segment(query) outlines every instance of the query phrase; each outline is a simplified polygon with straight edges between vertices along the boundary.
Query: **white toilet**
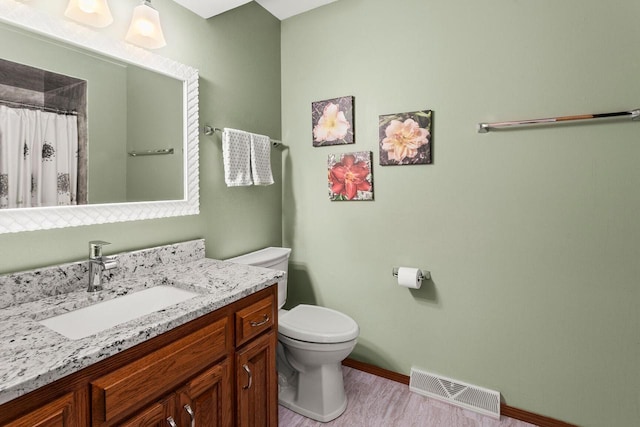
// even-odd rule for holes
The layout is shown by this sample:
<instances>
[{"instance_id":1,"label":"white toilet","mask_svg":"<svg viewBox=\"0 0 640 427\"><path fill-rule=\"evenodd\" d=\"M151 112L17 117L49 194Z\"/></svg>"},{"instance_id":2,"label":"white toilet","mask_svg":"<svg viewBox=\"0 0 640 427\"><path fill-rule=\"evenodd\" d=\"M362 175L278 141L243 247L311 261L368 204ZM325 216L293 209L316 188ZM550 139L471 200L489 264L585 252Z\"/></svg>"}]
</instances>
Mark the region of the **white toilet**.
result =
<instances>
[{"instance_id":1,"label":"white toilet","mask_svg":"<svg viewBox=\"0 0 640 427\"><path fill-rule=\"evenodd\" d=\"M289 311L282 309L286 301L287 291L287 279L278 282L278 365L279 403L297 413L322 422L328 422L340 416L346 410L347 400L344 388L341 363L351 352L355 346L359 331L358 325L352 318L338 311L318 306L300 304ZM288 261L291 249L287 248L271 247L229 259L226 261L288 271Z\"/></svg>"}]
</instances>

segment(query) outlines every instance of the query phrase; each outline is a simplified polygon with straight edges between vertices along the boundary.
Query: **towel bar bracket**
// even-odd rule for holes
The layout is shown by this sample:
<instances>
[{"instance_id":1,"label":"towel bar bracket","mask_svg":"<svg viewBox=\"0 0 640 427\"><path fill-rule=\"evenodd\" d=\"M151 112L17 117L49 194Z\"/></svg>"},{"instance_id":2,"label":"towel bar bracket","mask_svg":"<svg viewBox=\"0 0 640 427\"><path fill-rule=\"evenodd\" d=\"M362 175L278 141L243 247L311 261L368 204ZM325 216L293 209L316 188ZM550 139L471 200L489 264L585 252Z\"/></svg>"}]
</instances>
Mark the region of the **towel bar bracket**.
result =
<instances>
[{"instance_id":1,"label":"towel bar bracket","mask_svg":"<svg viewBox=\"0 0 640 427\"><path fill-rule=\"evenodd\" d=\"M215 133L215 129L212 127L208 125L204 125L204 126L203 130L205 135L209 136L214 134Z\"/></svg>"}]
</instances>

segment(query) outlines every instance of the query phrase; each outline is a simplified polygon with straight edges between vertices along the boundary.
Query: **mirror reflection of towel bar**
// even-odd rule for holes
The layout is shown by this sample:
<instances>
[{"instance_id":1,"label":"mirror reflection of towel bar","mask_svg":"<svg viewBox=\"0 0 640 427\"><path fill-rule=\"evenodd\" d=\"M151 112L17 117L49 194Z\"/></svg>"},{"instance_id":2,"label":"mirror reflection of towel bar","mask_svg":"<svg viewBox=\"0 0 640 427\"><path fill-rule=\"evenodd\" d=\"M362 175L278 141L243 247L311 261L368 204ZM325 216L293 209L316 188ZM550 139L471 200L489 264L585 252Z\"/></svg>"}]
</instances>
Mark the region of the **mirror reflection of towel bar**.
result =
<instances>
[{"instance_id":1,"label":"mirror reflection of towel bar","mask_svg":"<svg viewBox=\"0 0 640 427\"><path fill-rule=\"evenodd\" d=\"M170 148L166 149L149 150L145 151L132 151L127 154L130 154L128 155L133 157L140 156L161 155L174 154L174 150L173 148Z\"/></svg>"}]
</instances>

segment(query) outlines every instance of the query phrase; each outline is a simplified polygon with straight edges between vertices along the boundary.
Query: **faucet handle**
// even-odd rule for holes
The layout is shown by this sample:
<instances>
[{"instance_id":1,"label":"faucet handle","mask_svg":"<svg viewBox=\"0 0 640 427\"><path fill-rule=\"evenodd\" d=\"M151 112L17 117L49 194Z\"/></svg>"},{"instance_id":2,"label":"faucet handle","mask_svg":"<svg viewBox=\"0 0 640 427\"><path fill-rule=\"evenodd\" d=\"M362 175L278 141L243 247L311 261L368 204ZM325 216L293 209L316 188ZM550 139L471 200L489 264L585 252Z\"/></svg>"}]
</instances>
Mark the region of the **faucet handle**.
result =
<instances>
[{"instance_id":1,"label":"faucet handle","mask_svg":"<svg viewBox=\"0 0 640 427\"><path fill-rule=\"evenodd\" d=\"M108 245L111 243L109 242L99 240L89 241L89 253L90 251L89 257L90 259L94 259L102 257L102 248L104 245Z\"/></svg>"},{"instance_id":2,"label":"faucet handle","mask_svg":"<svg viewBox=\"0 0 640 427\"><path fill-rule=\"evenodd\" d=\"M104 256L102 257L103 269L105 270L109 270L118 267L118 260L116 255L111 255L113 256Z\"/></svg>"}]
</instances>

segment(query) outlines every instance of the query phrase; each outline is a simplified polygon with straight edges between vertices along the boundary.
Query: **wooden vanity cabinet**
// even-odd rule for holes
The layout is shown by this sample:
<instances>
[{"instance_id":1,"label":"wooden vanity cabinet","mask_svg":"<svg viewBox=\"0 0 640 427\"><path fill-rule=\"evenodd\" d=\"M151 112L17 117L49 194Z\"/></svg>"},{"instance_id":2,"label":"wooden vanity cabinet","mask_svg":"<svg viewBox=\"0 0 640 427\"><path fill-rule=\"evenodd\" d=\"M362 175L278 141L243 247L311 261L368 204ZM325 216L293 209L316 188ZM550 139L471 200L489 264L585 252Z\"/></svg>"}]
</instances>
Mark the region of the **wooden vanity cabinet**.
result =
<instances>
[{"instance_id":1,"label":"wooden vanity cabinet","mask_svg":"<svg viewBox=\"0 0 640 427\"><path fill-rule=\"evenodd\" d=\"M79 426L77 416L77 410L73 393L68 393L63 396L51 402L46 404L24 416L5 425L9 427L74 427Z\"/></svg>"},{"instance_id":2,"label":"wooden vanity cabinet","mask_svg":"<svg viewBox=\"0 0 640 427\"><path fill-rule=\"evenodd\" d=\"M275 299L263 298L241 310L236 311L235 315L236 373L236 403L237 427L277 426L277 382L276 359L277 335L276 307L277 295Z\"/></svg>"},{"instance_id":3,"label":"wooden vanity cabinet","mask_svg":"<svg viewBox=\"0 0 640 427\"><path fill-rule=\"evenodd\" d=\"M275 363L277 340L277 335L276 331L271 331L251 341L236 353L237 381L236 389L237 405L237 427L277 426L278 417L277 408L277 373L275 367Z\"/></svg>"},{"instance_id":4,"label":"wooden vanity cabinet","mask_svg":"<svg viewBox=\"0 0 640 427\"><path fill-rule=\"evenodd\" d=\"M146 408L124 421L115 424L122 427L168 427L172 421L178 426L229 427L233 426L233 415L231 373L228 360L224 361L198 375L177 391Z\"/></svg>"},{"instance_id":5,"label":"wooden vanity cabinet","mask_svg":"<svg viewBox=\"0 0 640 427\"><path fill-rule=\"evenodd\" d=\"M179 390L177 394L177 405L176 414L180 413L178 426L228 427L233 426L234 419L232 398L233 392L231 361L225 360L192 380Z\"/></svg>"},{"instance_id":6,"label":"wooden vanity cabinet","mask_svg":"<svg viewBox=\"0 0 640 427\"><path fill-rule=\"evenodd\" d=\"M0 426L23 427L106 427L110 426L139 427L170 427L172 422L179 427L231 427L236 426L277 427L277 376L275 359L277 342L277 286L272 286L122 352L48 385L0 406Z\"/></svg>"},{"instance_id":7,"label":"wooden vanity cabinet","mask_svg":"<svg viewBox=\"0 0 640 427\"><path fill-rule=\"evenodd\" d=\"M155 403L141 411L134 416L124 421L119 424L120 427L164 427L168 426L167 420L171 415L173 413L175 401L173 395L164 400L156 403Z\"/></svg>"},{"instance_id":8,"label":"wooden vanity cabinet","mask_svg":"<svg viewBox=\"0 0 640 427\"><path fill-rule=\"evenodd\" d=\"M127 364L91 382L91 399L92 427L102 427L114 425L133 410L143 407L150 402L171 392L182 383L217 360L224 359L233 348L229 332L229 319L224 317L151 353Z\"/></svg>"}]
</instances>

